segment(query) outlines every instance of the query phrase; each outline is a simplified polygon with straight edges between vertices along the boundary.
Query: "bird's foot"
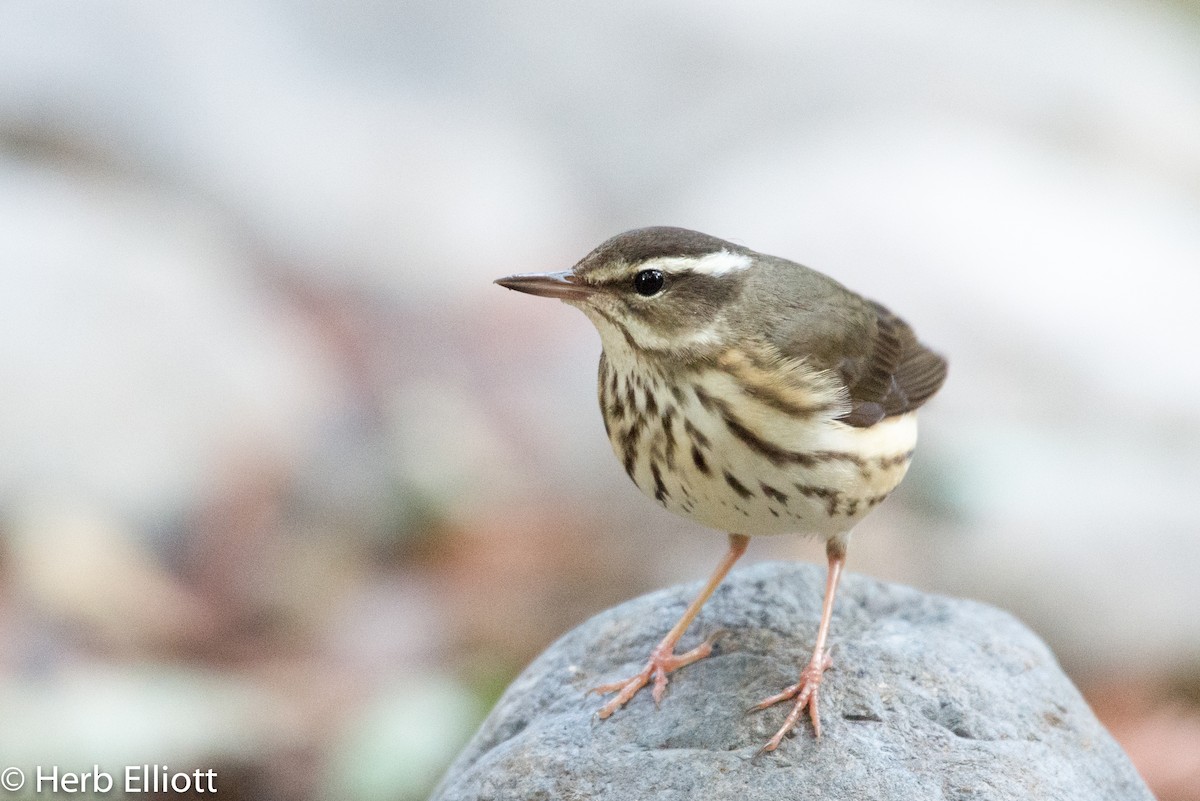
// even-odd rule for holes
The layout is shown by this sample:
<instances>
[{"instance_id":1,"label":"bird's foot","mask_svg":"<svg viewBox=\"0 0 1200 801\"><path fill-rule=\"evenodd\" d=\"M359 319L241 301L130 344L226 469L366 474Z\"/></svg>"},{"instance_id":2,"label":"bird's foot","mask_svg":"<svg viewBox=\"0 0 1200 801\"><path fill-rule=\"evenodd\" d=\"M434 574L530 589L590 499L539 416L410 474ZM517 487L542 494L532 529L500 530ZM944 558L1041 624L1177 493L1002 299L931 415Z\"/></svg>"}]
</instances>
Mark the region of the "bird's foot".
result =
<instances>
[{"instance_id":1,"label":"bird's foot","mask_svg":"<svg viewBox=\"0 0 1200 801\"><path fill-rule=\"evenodd\" d=\"M765 699L751 708L748 712L760 711L781 702L796 698L795 702L783 725L769 741L759 750L758 755L776 750L784 737L794 728L807 708L813 727L815 737L819 738L821 733L819 711L819 688L824 673L832 664L832 660L827 650L823 654L815 655L807 667L803 670L797 683L788 687L778 694Z\"/></svg>"},{"instance_id":2,"label":"bird's foot","mask_svg":"<svg viewBox=\"0 0 1200 801\"><path fill-rule=\"evenodd\" d=\"M699 645L680 655L674 655L674 643L665 641L656 646L642 671L628 679L605 684L592 688L589 692L602 695L616 692L616 696L603 706L597 713L600 719L606 719L633 698L636 693L653 679L652 696L656 706L660 705L668 683L668 674L676 670L706 657L712 653L714 643L727 632L717 630Z\"/></svg>"}]
</instances>

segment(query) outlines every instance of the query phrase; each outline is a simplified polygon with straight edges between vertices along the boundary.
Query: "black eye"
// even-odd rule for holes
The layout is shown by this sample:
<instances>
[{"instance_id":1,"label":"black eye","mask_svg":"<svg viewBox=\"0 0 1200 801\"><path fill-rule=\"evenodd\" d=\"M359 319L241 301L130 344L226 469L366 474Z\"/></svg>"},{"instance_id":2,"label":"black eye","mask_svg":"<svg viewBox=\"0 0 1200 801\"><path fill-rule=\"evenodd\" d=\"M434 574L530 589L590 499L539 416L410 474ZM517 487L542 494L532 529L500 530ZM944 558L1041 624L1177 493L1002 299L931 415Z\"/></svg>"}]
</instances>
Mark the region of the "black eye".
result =
<instances>
[{"instance_id":1,"label":"black eye","mask_svg":"<svg viewBox=\"0 0 1200 801\"><path fill-rule=\"evenodd\" d=\"M634 288L640 295L647 296L651 296L659 292L663 287L665 279L661 271L653 269L647 269L637 273L634 279Z\"/></svg>"}]
</instances>

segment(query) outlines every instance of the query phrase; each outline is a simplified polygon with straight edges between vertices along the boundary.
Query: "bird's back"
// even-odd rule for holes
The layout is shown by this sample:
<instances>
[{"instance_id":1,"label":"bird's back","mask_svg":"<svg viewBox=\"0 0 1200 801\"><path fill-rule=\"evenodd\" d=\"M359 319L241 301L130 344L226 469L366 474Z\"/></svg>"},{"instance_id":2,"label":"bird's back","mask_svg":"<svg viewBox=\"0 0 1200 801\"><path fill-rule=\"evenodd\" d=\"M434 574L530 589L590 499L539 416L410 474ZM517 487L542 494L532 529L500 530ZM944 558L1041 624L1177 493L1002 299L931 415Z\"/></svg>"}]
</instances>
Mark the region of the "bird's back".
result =
<instances>
[{"instance_id":1,"label":"bird's back","mask_svg":"<svg viewBox=\"0 0 1200 801\"><path fill-rule=\"evenodd\" d=\"M945 359L920 342L908 324L881 304L865 299L824 274L785 259L759 255L768 267L749 276L743 293L753 302L741 304L741 309L757 311L759 320L737 320L734 324L742 330L758 330L765 341L787 358L804 360L810 367L835 373L844 386L850 407L842 422L858 427L869 426L887 417L915 411L940 389L948 373ZM768 316L761 313L763 308L772 310Z\"/></svg>"}]
</instances>

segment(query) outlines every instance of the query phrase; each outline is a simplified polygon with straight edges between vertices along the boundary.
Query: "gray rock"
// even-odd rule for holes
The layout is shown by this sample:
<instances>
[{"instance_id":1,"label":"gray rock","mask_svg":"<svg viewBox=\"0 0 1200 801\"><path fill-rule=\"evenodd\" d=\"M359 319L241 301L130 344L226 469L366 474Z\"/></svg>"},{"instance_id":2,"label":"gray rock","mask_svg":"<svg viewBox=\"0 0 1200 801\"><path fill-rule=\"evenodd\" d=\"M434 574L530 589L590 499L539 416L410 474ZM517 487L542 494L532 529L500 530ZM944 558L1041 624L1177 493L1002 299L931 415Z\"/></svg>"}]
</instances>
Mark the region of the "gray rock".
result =
<instances>
[{"instance_id":1,"label":"gray rock","mask_svg":"<svg viewBox=\"0 0 1200 801\"><path fill-rule=\"evenodd\" d=\"M795 681L814 641L824 577L822 567L769 562L734 572L709 602L681 645L686 648L717 628L729 631L712 657L674 673L661 709L656 710L647 689L606 722L594 717L601 701L584 690L638 672L652 647L676 619L699 585L675 587L639 598L602 613L561 638L516 679L432 796L437 801L477 799L771 799L955 799L1089 801L1154 801L1124 753L1100 724L1044 644L1012 616L979 603L935 596L853 575L844 577L833 620L834 664L822 685L822 739L816 741L807 722L774 753L751 759L786 716L786 705L747 715L745 709Z\"/></svg>"}]
</instances>

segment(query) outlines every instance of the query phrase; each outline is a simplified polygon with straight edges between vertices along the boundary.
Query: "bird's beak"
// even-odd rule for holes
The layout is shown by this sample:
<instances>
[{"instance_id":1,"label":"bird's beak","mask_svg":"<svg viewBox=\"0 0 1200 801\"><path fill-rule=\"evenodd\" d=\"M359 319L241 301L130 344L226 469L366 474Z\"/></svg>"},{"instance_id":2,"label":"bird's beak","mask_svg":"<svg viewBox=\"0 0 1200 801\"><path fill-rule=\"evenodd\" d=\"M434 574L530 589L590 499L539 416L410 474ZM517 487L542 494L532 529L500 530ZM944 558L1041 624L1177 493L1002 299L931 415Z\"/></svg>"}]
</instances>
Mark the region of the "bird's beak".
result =
<instances>
[{"instance_id":1,"label":"bird's beak","mask_svg":"<svg viewBox=\"0 0 1200 801\"><path fill-rule=\"evenodd\" d=\"M542 297L555 298L566 301L574 301L586 299L596 292L595 287L579 282L571 271L526 274L510 276L496 280L495 283L506 288Z\"/></svg>"}]
</instances>

